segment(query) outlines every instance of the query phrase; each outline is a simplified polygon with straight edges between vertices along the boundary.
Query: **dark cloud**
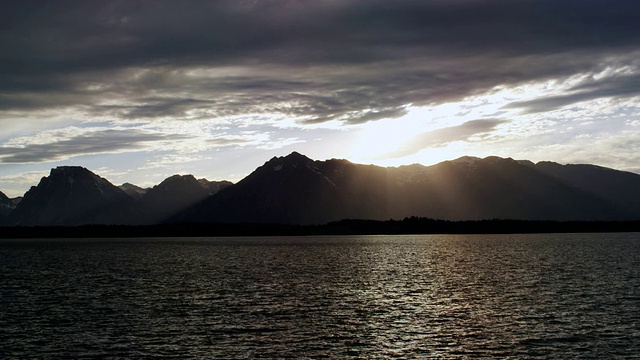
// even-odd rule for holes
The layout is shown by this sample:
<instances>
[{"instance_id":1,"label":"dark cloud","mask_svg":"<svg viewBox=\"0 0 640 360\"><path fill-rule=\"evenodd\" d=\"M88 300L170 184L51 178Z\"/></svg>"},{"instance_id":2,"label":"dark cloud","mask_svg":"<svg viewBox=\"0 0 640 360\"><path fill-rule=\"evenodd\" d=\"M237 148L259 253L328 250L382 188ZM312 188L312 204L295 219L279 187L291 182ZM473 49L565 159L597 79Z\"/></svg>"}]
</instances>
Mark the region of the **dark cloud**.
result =
<instances>
[{"instance_id":1,"label":"dark cloud","mask_svg":"<svg viewBox=\"0 0 640 360\"><path fill-rule=\"evenodd\" d=\"M153 118L161 116L184 116L187 111L202 108L206 108L210 106L210 102L201 100L191 99L170 98L166 99L160 98L153 98L151 99L141 99L144 103L140 105L134 106L127 109L125 116L129 118Z\"/></svg>"},{"instance_id":2,"label":"dark cloud","mask_svg":"<svg viewBox=\"0 0 640 360\"><path fill-rule=\"evenodd\" d=\"M599 81L591 81L574 87L570 89L567 95L550 96L528 101L511 103L506 107L511 108L521 108L527 113L536 113L554 110L580 102L603 98L623 98L636 96L640 96L640 76L635 75L609 78Z\"/></svg>"},{"instance_id":3,"label":"dark cloud","mask_svg":"<svg viewBox=\"0 0 640 360\"><path fill-rule=\"evenodd\" d=\"M167 135L148 133L138 130L104 130L102 131L91 131L79 135L63 138L57 141L41 144L27 144L23 146L10 146L0 147L0 163L30 163L43 162L64 159L80 155L138 150L142 150L151 142L186 139L183 135Z\"/></svg>"},{"instance_id":4,"label":"dark cloud","mask_svg":"<svg viewBox=\"0 0 640 360\"><path fill-rule=\"evenodd\" d=\"M3 1L0 16L0 110L85 106L94 112L113 111L126 118L182 115L190 109L207 110L211 116L275 112L290 116L306 116L309 124L338 119L348 123L358 123L402 115L406 104L423 105L458 99L504 85L569 76L576 73L600 71L612 59L629 66L640 48L640 29L637 25L640 3L634 0L619 0L611 4L595 0L489 0L485 1L399 0L326 0L308 1L274 0L259 1L227 0L215 1L65 0L57 1ZM226 68L253 69L247 76L224 72ZM195 69L221 69L213 76L192 74ZM105 107L103 103L119 102L120 109ZM573 99L554 99L559 104ZM584 90L597 97L598 91Z\"/></svg>"},{"instance_id":5,"label":"dark cloud","mask_svg":"<svg viewBox=\"0 0 640 360\"><path fill-rule=\"evenodd\" d=\"M509 122L507 120L499 119L486 119L484 120L475 120L469 121L457 126L443 128L417 135L406 144L396 151L392 153L383 155L383 158L396 158L411 155L420 151L426 148L441 147L456 141L467 141L474 136L485 134L494 130L498 125Z\"/></svg>"}]
</instances>

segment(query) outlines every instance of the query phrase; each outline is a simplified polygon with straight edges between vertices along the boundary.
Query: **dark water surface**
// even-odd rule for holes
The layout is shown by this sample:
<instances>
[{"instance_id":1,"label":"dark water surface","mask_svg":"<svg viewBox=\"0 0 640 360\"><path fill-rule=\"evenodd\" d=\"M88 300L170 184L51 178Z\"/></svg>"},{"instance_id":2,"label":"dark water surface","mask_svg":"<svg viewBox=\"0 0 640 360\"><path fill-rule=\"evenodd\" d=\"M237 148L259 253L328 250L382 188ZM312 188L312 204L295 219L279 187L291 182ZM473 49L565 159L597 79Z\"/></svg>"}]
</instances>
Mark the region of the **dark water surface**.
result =
<instances>
[{"instance_id":1,"label":"dark water surface","mask_svg":"<svg viewBox=\"0 0 640 360\"><path fill-rule=\"evenodd\" d=\"M416 358L445 357L633 358L640 355L640 234L547 234L543 235L475 235L248 238L69 240L0 240L0 358L139 357L210 358L285 357L385 357Z\"/></svg>"}]
</instances>

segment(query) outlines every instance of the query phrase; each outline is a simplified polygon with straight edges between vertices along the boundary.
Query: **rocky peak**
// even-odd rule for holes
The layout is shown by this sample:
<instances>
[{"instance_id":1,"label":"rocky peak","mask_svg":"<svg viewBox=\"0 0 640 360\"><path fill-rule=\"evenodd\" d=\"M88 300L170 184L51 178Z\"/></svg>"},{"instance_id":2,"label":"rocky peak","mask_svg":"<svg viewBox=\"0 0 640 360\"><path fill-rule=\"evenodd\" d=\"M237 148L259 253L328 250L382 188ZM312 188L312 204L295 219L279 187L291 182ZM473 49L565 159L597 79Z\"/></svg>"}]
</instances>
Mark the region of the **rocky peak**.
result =
<instances>
[{"instance_id":1,"label":"rocky peak","mask_svg":"<svg viewBox=\"0 0 640 360\"><path fill-rule=\"evenodd\" d=\"M14 223L18 225L76 225L92 223L111 223L119 221L118 217L122 215L121 209L126 206L131 199L128 195L105 179L98 176L85 168L77 166L63 166L52 169L48 177L43 177L38 185L30 189L11 215Z\"/></svg>"},{"instance_id":2,"label":"rocky peak","mask_svg":"<svg viewBox=\"0 0 640 360\"><path fill-rule=\"evenodd\" d=\"M206 188L192 175L178 175L176 174L166 179L159 184L153 187L152 191L159 191L157 190L168 191L182 191L187 188L192 189L203 190Z\"/></svg>"},{"instance_id":3,"label":"rocky peak","mask_svg":"<svg viewBox=\"0 0 640 360\"><path fill-rule=\"evenodd\" d=\"M79 166L59 166L51 169L49 178L53 179L58 178L78 178L82 177L99 178L99 177L86 168Z\"/></svg>"},{"instance_id":4,"label":"rocky peak","mask_svg":"<svg viewBox=\"0 0 640 360\"><path fill-rule=\"evenodd\" d=\"M115 187L109 181L95 174L86 168L78 166L62 166L51 169L50 176L41 179L50 186L54 185L61 187L71 187L71 188L80 186L89 188L92 187L103 193L108 188Z\"/></svg>"},{"instance_id":5,"label":"rocky peak","mask_svg":"<svg viewBox=\"0 0 640 360\"><path fill-rule=\"evenodd\" d=\"M269 161L265 165L272 167L274 171L278 171L286 167L291 167L296 168L302 165L307 164L312 164L315 162L307 157L295 151L290 154L286 156L282 157L274 157Z\"/></svg>"}]
</instances>

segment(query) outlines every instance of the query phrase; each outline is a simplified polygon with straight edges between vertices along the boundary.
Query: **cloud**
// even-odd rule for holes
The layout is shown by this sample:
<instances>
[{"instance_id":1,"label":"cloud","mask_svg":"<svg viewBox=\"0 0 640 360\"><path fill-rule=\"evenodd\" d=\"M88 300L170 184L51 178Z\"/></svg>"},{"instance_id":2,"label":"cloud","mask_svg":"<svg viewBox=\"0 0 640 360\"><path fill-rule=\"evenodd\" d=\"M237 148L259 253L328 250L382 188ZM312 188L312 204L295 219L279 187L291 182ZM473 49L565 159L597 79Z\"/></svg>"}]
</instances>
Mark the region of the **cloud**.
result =
<instances>
[{"instance_id":1,"label":"cloud","mask_svg":"<svg viewBox=\"0 0 640 360\"><path fill-rule=\"evenodd\" d=\"M188 120L254 114L276 114L297 119L300 125L337 121L350 125L402 115L408 103L417 106L456 101L500 86L570 77L580 73L596 73L609 65L635 67L640 37L637 19L640 3L634 0L620 0L613 5L594 0L576 1L562 0L515 1L507 0L469 1L379 0L258 1L226 0L211 2L194 1L107 1L58 1L45 4L20 1L5 1L0 19L0 47L4 49L0 64L0 112L72 107L84 110L87 117L111 116L115 120L170 118ZM576 94L547 99L545 104L519 104L537 109L569 103L591 97L615 96L630 85L615 81L610 89L576 89Z\"/></svg>"},{"instance_id":2,"label":"cloud","mask_svg":"<svg viewBox=\"0 0 640 360\"><path fill-rule=\"evenodd\" d=\"M202 156L191 154L186 155L182 154L165 154L163 155L155 156L152 160L147 162L144 166L138 168L137 171L151 170L162 169L166 169L169 164L171 168L175 168L175 166L179 165L183 165L187 163L197 162L204 161L209 161L212 159L210 157Z\"/></svg>"},{"instance_id":3,"label":"cloud","mask_svg":"<svg viewBox=\"0 0 640 360\"><path fill-rule=\"evenodd\" d=\"M158 121L154 124L136 123L125 126L118 126L108 123L87 123L82 126L72 126L60 129L42 131L30 136L12 138L0 147L0 163L13 163L17 164L36 163L67 159L80 155L111 154L134 152L150 152L163 153L164 159L173 156L181 158L185 157L205 159L200 153L216 149L233 147L240 148L276 149L305 141L291 132L283 131L276 133L263 126L247 126L242 130L219 127L206 121L195 121L181 124L170 121Z\"/></svg>"},{"instance_id":4,"label":"cloud","mask_svg":"<svg viewBox=\"0 0 640 360\"><path fill-rule=\"evenodd\" d=\"M456 141L469 141L472 137L488 133L496 129L497 126L508 122L507 120L499 119L486 119L484 120L472 120L457 126L443 128L436 130L420 134L411 139L408 143L403 146L396 151L381 156L381 158L398 158L414 154L426 148L441 147Z\"/></svg>"},{"instance_id":5,"label":"cloud","mask_svg":"<svg viewBox=\"0 0 640 360\"><path fill-rule=\"evenodd\" d=\"M232 137L234 138L226 137L215 137L217 138L210 139L208 142L217 147L231 146L238 145L243 145L248 143L252 141L249 139L244 138L240 137Z\"/></svg>"},{"instance_id":6,"label":"cloud","mask_svg":"<svg viewBox=\"0 0 640 360\"><path fill-rule=\"evenodd\" d=\"M40 171L29 171L7 175L0 176L0 182L4 188L0 190L10 197L14 197L23 196L25 192L25 184L29 184L29 186L38 184L41 178L46 176L49 174L49 170L44 170Z\"/></svg>"},{"instance_id":7,"label":"cloud","mask_svg":"<svg viewBox=\"0 0 640 360\"><path fill-rule=\"evenodd\" d=\"M524 157L528 159L539 161L554 159L562 163L591 164L599 165L625 171L640 172L640 141L640 131L632 129L614 134L598 133L591 135L576 136L560 139L554 143L549 142L541 143L520 144L519 149L510 155L516 157Z\"/></svg>"},{"instance_id":8,"label":"cloud","mask_svg":"<svg viewBox=\"0 0 640 360\"><path fill-rule=\"evenodd\" d=\"M151 99L139 99L145 104L130 107L126 112L124 116L128 118L138 119L143 118L172 117L184 117L188 111L205 108L209 105L208 101L194 99L172 98L153 98Z\"/></svg>"},{"instance_id":9,"label":"cloud","mask_svg":"<svg viewBox=\"0 0 640 360\"><path fill-rule=\"evenodd\" d=\"M283 137L273 138L271 133L263 132L245 132L238 135L219 135L207 140L207 143L216 148L231 146L243 147L250 146L255 146L255 148L272 150L281 148L290 145L303 142L305 141L295 137Z\"/></svg>"},{"instance_id":10,"label":"cloud","mask_svg":"<svg viewBox=\"0 0 640 360\"><path fill-rule=\"evenodd\" d=\"M116 130L107 129L98 131L87 131L65 137L42 140L29 141L21 145L5 146L0 147L0 163L34 163L66 159L80 155L137 151L144 150L150 143L168 141L182 140L188 138L183 135L168 135L146 132L134 129L124 130Z\"/></svg>"},{"instance_id":11,"label":"cloud","mask_svg":"<svg viewBox=\"0 0 640 360\"><path fill-rule=\"evenodd\" d=\"M544 97L532 100L512 103L505 107L509 108L522 108L527 114L551 111L564 107L578 103L597 99L610 98L624 98L640 96L640 75L613 77L600 80L586 82L568 89L568 94Z\"/></svg>"}]
</instances>

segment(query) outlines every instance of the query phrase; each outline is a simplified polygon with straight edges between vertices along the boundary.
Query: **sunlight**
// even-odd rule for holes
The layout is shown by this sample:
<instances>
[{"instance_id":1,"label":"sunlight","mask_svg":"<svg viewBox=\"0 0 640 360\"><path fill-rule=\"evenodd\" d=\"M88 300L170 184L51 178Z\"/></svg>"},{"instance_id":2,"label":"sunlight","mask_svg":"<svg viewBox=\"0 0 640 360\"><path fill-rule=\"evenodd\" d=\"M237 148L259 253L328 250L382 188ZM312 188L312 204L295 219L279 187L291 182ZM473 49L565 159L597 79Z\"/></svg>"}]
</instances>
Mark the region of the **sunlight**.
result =
<instances>
[{"instance_id":1,"label":"sunlight","mask_svg":"<svg viewBox=\"0 0 640 360\"><path fill-rule=\"evenodd\" d=\"M517 129L517 122L527 118L517 108L505 108L509 103L534 99L555 92L558 86L554 81L549 81L533 84L527 84L516 87L507 87L499 86L492 89L487 93L466 98L460 101L422 107L408 106L406 115L400 118L382 120L359 125L361 129L356 140L353 144L348 157L355 162L372 163L384 166L392 166L411 163L432 164L466 155L477 156L486 156L494 154L483 150L476 144L472 146L469 141L445 141L440 144L428 146L421 150L399 157L391 155L397 152L419 136L435 131L461 125L468 121L498 119L506 119L513 125L512 129ZM492 134L505 134L505 126L492 130Z\"/></svg>"},{"instance_id":2,"label":"sunlight","mask_svg":"<svg viewBox=\"0 0 640 360\"><path fill-rule=\"evenodd\" d=\"M367 124L363 127L349 152L348 158L356 162L370 162L377 159L378 160L386 154L396 151L402 145L412 138L416 131L421 131L417 128L420 124L414 121L407 121L403 118L401 127L398 122L402 119L392 119L382 120Z\"/></svg>"}]
</instances>

